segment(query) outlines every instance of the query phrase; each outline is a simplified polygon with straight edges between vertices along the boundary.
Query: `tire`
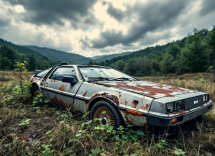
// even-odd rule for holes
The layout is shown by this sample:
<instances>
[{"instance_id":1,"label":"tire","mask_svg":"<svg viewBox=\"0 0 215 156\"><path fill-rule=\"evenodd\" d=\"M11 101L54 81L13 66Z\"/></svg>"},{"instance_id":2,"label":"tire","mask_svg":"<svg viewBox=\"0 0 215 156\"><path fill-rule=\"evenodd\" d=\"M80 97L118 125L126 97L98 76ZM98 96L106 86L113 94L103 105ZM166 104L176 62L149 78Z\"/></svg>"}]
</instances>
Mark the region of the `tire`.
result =
<instances>
[{"instance_id":1,"label":"tire","mask_svg":"<svg viewBox=\"0 0 215 156\"><path fill-rule=\"evenodd\" d=\"M101 101L96 102L93 106L90 113L90 120L93 120L95 118L102 118L102 121L101 121L97 123L100 124L104 125L108 122L112 125L113 125L115 130L116 130L122 125L123 125L122 117L121 116L118 110L108 102L103 100L99 100ZM103 112L105 111L107 112L103 114L102 112Z\"/></svg>"},{"instance_id":2,"label":"tire","mask_svg":"<svg viewBox=\"0 0 215 156\"><path fill-rule=\"evenodd\" d=\"M38 95L39 87L37 85L33 85L33 87L31 89L31 93L33 98L37 96Z\"/></svg>"}]
</instances>

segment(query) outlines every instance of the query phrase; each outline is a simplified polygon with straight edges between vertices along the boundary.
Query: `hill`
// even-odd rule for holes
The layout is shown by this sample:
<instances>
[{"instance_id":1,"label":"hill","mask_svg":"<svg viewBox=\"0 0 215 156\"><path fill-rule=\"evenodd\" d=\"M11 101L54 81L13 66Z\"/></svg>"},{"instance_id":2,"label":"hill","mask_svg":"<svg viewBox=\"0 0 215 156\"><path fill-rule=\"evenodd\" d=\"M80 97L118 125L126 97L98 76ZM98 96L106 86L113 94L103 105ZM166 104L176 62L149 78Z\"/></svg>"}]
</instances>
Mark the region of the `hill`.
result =
<instances>
[{"instance_id":1,"label":"hill","mask_svg":"<svg viewBox=\"0 0 215 156\"><path fill-rule=\"evenodd\" d=\"M104 61L112 59L112 58L126 55L133 53L134 52L125 52L118 54L104 55L91 57L90 59L93 59L94 62L99 62L97 63Z\"/></svg>"},{"instance_id":2,"label":"hill","mask_svg":"<svg viewBox=\"0 0 215 156\"><path fill-rule=\"evenodd\" d=\"M115 63L120 60L125 61L127 61L133 58L138 58L149 55L149 54L153 54L164 53L169 46L173 43L180 47L180 48L184 48L185 47L185 43L186 39L190 36L188 34L188 37L184 37L183 39L171 42L164 45L157 45L154 47L148 47L144 49L141 49L137 51L131 53L127 55L119 56L114 58L114 57L110 59L107 59L107 61L103 60L101 61L105 61L105 65L103 62L101 65L109 66L114 63ZM207 29L203 29L198 32L200 35L202 40L206 37L209 31ZM99 62L96 60L94 60L94 62Z\"/></svg>"},{"instance_id":3,"label":"hill","mask_svg":"<svg viewBox=\"0 0 215 156\"><path fill-rule=\"evenodd\" d=\"M45 69L49 68L54 65L59 64L59 62L50 61L47 57L40 55L42 56L37 56L41 54L36 55L33 53L38 53L27 48L20 46L14 45L16 44L8 43L8 42L1 39L0 50L0 70L13 70L15 69L15 65L14 67L15 62L23 62L27 61L27 70L32 71L33 71L36 69Z\"/></svg>"},{"instance_id":4,"label":"hill","mask_svg":"<svg viewBox=\"0 0 215 156\"><path fill-rule=\"evenodd\" d=\"M48 58L44 56L37 52L26 47L14 44L5 40L0 38L0 46L6 46L20 53L25 54L31 54L41 57L45 59L46 59Z\"/></svg>"},{"instance_id":5,"label":"hill","mask_svg":"<svg viewBox=\"0 0 215 156\"><path fill-rule=\"evenodd\" d=\"M26 45L25 47L26 47L39 53L47 57L51 60L56 61L66 62L70 64L87 64L92 60L90 59L85 57L77 54L64 52L62 51L57 50L44 47L42 47Z\"/></svg>"}]
</instances>

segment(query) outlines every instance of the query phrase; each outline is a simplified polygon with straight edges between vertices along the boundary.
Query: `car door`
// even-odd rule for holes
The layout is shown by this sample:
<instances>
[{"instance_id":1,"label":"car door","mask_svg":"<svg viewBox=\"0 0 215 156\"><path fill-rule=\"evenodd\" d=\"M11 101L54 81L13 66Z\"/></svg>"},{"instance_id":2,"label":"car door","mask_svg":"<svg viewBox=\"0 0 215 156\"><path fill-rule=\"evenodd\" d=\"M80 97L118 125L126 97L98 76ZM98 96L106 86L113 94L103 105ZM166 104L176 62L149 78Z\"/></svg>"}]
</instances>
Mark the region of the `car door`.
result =
<instances>
[{"instance_id":1,"label":"car door","mask_svg":"<svg viewBox=\"0 0 215 156\"><path fill-rule=\"evenodd\" d=\"M57 68L56 68L54 72L45 80L45 85L44 87L47 92L48 95L51 102L61 107L67 108L69 109L74 107L74 97L81 83L78 83L78 81L74 67L70 66L61 66ZM62 82L62 78L65 76L73 76L77 83L75 84L68 83L66 82Z\"/></svg>"}]
</instances>

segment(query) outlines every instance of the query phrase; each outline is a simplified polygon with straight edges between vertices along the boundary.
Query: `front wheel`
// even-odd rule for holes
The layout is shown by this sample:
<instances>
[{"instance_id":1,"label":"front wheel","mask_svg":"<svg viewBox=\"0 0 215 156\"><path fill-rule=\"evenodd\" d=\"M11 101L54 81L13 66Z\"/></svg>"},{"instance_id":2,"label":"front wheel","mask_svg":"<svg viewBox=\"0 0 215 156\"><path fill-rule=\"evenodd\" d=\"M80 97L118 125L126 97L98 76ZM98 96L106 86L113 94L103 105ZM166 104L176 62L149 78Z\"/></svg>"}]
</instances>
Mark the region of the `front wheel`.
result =
<instances>
[{"instance_id":1,"label":"front wheel","mask_svg":"<svg viewBox=\"0 0 215 156\"><path fill-rule=\"evenodd\" d=\"M97 124L103 125L106 125L108 123L115 127L114 128L116 131L122 124L123 126L122 116L121 118L120 114L116 108L106 101L102 100L96 102L92 108L91 112L90 113L90 120L92 120L96 118L100 119L101 117L101 121Z\"/></svg>"}]
</instances>

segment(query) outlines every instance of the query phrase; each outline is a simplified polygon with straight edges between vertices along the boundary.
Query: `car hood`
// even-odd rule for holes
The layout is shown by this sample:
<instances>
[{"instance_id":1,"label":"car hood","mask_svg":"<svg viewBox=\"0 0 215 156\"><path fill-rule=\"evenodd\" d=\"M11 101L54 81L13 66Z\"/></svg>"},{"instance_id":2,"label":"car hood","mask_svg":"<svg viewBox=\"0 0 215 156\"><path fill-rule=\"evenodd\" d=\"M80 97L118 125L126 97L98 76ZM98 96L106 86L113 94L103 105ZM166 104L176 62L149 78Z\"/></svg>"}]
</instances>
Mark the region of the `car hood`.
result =
<instances>
[{"instance_id":1,"label":"car hood","mask_svg":"<svg viewBox=\"0 0 215 156\"><path fill-rule=\"evenodd\" d=\"M173 97L178 94L191 93L198 92L193 90L192 90L174 86L157 83L150 82L144 81L112 81L100 81L96 82L93 82L99 85L103 85L107 87L114 87L119 88L130 91L145 95L151 97L155 98L168 97Z\"/></svg>"}]
</instances>

